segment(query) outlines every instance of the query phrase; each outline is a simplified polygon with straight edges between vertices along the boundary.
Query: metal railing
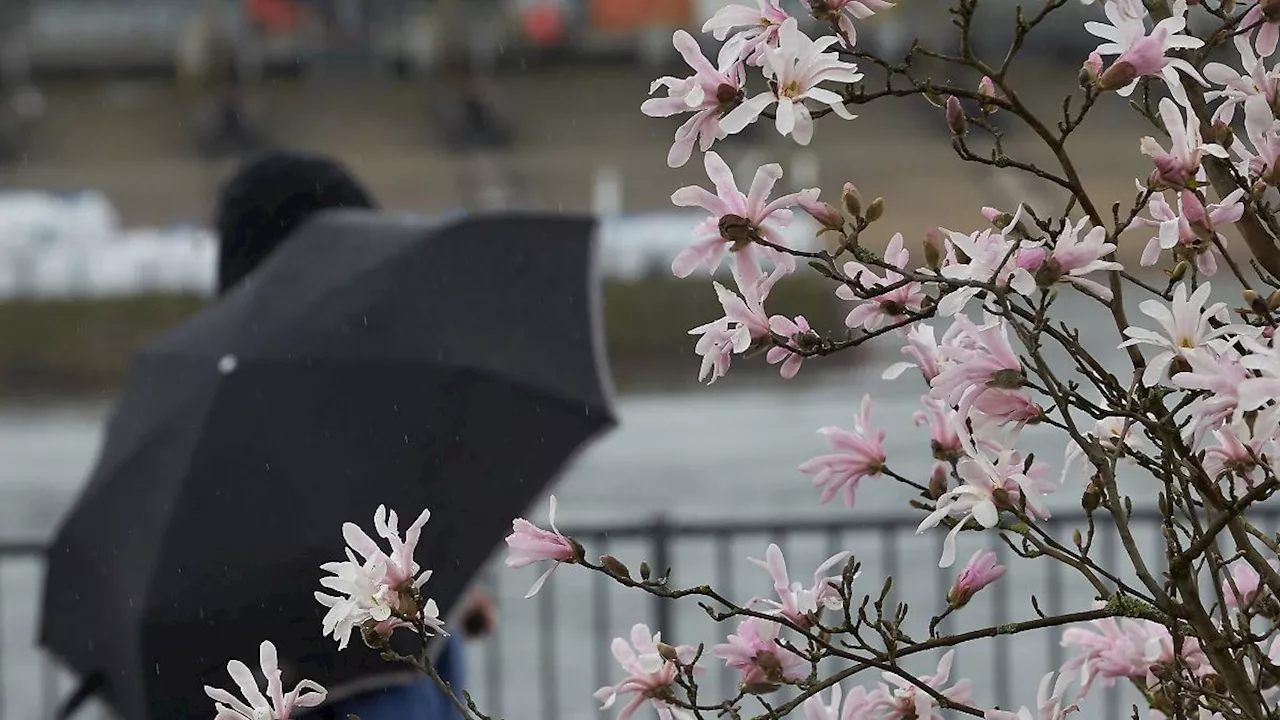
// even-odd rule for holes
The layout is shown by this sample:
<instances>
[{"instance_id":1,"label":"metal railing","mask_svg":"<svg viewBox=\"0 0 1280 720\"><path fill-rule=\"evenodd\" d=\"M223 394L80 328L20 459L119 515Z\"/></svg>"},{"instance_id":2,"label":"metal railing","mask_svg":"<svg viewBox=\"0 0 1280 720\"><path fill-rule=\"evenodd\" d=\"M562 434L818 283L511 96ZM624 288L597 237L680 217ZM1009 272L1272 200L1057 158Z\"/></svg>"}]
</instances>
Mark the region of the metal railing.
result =
<instances>
[{"instance_id":1,"label":"metal railing","mask_svg":"<svg viewBox=\"0 0 1280 720\"><path fill-rule=\"evenodd\" d=\"M609 647L613 637L627 637L632 623L643 621L669 641L690 644L707 643L707 695L732 694L736 678L712 656L709 648L733 629L713 623L695 602L671 602L622 588L601 575L561 570L532 601L521 599L540 570L498 572L499 557L485 579L499 611L498 631L468 648L466 685L491 716L527 720L587 720L601 717L591 692L621 678ZM876 595L886 574L894 576L893 600L910 604L914 621L922 625L945 605L944 595L959 567L943 571L936 566L941 532L915 538L919 516L896 515L819 520L774 520L762 522L672 522L662 519L622 526L579 527L568 532L593 555L613 554L635 569L643 559L658 573L670 565L674 586L706 582L737 602L771 594L766 572L745 561L749 557L762 558L769 541L782 546L793 580L808 584L812 568L839 550L852 550L865 568L857 592ZM44 659L34 642L43 548L33 543L0 543L0 720L47 719L74 683ZM994 638L959 650L952 678L973 678L975 702L1011 707L1032 703L1040 676L1066 660L1057 629L1036 634ZM1093 600L1091 589L1070 581L1068 568L1053 562L1015 562L1006 578L979 595L963 612L943 623L944 633L1033 617L1031 597L1049 614L1084 608ZM1127 717L1135 696L1118 690L1092 692L1085 714L1115 720ZM1149 562L1163 556L1158 517L1152 510L1134 510L1133 530ZM1124 567L1118 540L1100 523L1096 547L1098 561L1109 568ZM1003 553L993 534L962 536L963 551L975 551L974 537ZM1254 523L1271 532L1280 522L1280 511L1256 513ZM1050 524L1065 540L1081 518L1063 517ZM933 666L923 659L907 666L929 675ZM860 675L857 682L878 682L879 677Z\"/></svg>"}]
</instances>

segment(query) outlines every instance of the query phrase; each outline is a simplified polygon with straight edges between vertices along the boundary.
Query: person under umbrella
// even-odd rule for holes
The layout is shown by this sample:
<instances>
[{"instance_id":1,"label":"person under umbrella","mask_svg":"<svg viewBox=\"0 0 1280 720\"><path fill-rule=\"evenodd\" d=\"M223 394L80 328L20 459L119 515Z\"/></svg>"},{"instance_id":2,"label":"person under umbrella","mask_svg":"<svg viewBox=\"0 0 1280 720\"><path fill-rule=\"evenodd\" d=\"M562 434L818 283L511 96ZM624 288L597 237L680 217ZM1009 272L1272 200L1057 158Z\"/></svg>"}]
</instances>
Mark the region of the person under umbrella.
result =
<instances>
[{"instance_id":1,"label":"person under umbrella","mask_svg":"<svg viewBox=\"0 0 1280 720\"><path fill-rule=\"evenodd\" d=\"M378 209L370 193L341 164L321 156L273 150L250 160L224 185L215 210L215 226L219 237L218 294L224 296L290 238L293 230L318 213L328 209L345 208ZM399 671L384 678L390 685L367 691L321 707L313 713L324 720L344 720L352 714L364 720L427 718L434 720L459 717L452 703L430 678L422 677L408 683ZM487 596L476 590L468 600L461 625L467 638L481 637L493 629L493 608ZM465 679L463 650L456 633L451 633L436 662L439 675L461 695ZM341 687L330 688L331 697L340 697L348 693Z\"/></svg>"},{"instance_id":2,"label":"person under umbrella","mask_svg":"<svg viewBox=\"0 0 1280 720\"><path fill-rule=\"evenodd\" d=\"M278 646L286 677L308 677L332 689L328 713L340 718L347 707L362 715L427 715L413 672L398 677L377 651L352 642L340 656L320 628L326 610L315 596L322 565L342 553L340 527L381 503L404 512L431 508L415 559L436 571L426 588L445 618L457 618L474 578L512 526L584 445L615 424L601 331L591 218L558 214L512 213L439 222L372 210L370 194L328 162L295 164L275 155L251 163L222 194L228 241L219 264L225 291L219 300L142 350L135 358L93 472L50 542L39 641L85 680L126 720L199 717L212 709L201 688L226 682L227 659L244 657L266 639ZM366 691L397 687L370 698Z\"/></svg>"}]
</instances>

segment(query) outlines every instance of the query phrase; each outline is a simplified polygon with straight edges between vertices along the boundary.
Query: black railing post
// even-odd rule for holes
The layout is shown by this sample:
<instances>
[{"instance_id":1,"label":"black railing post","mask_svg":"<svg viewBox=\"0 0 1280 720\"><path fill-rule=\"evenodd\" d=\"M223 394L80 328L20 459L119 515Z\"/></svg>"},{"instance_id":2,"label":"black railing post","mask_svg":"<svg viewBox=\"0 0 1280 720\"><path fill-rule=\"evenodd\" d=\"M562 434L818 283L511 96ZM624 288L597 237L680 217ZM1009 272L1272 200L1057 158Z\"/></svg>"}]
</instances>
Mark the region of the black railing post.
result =
<instances>
[{"instance_id":1,"label":"black railing post","mask_svg":"<svg viewBox=\"0 0 1280 720\"><path fill-rule=\"evenodd\" d=\"M649 534L652 550L651 569L655 578L663 576L672 565L670 547L673 535L672 528L666 517L661 514L655 517L649 529ZM654 626L652 630L656 633L663 633L665 639L669 641L668 635L671 631L671 602L667 599L653 594L652 598Z\"/></svg>"}]
</instances>

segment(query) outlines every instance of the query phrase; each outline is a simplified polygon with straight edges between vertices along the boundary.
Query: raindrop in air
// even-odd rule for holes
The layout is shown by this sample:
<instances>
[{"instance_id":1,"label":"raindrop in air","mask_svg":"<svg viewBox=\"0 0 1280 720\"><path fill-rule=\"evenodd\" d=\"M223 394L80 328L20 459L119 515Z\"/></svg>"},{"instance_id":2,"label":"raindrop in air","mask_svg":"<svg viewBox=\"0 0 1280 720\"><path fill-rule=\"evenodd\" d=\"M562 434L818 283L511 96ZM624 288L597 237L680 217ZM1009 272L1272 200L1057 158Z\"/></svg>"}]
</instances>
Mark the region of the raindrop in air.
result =
<instances>
[{"instance_id":1,"label":"raindrop in air","mask_svg":"<svg viewBox=\"0 0 1280 720\"><path fill-rule=\"evenodd\" d=\"M235 355L228 354L219 359L217 367L220 373L227 375L235 371L238 365L238 360Z\"/></svg>"}]
</instances>

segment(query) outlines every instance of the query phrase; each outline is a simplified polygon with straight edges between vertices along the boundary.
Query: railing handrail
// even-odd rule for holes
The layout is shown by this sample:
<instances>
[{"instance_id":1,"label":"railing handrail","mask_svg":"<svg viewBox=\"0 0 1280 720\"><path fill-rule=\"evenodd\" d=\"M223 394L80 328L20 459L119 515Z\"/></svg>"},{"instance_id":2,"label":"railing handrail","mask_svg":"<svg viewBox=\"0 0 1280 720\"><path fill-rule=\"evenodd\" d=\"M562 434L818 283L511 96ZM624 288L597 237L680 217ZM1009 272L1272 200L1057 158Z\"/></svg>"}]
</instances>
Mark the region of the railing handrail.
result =
<instances>
[{"instance_id":1,"label":"railing handrail","mask_svg":"<svg viewBox=\"0 0 1280 720\"><path fill-rule=\"evenodd\" d=\"M863 515L857 514L844 517L791 517L722 521L718 520L674 519L659 515L647 520L622 523L594 523L560 528L567 536L598 537L605 536L622 539L647 538L652 536L655 525L661 525L664 531L684 537L701 537L728 534L784 534L794 532L844 532L854 530L896 529L919 526L925 515L896 512L892 514ZM1073 522L1087 522L1088 516L1082 512L1074 511L1053 515L1043 525L1056 525ZM1134 507L1130 515L1132 519L1142 522L1160 521L1163 516L1153 507ZM1253 514L1270 519L1280 519L1280 507L1255 510ZM1109 515L1100 512L1094 517L1109 522Z\"/></svg>"},{"instance_id":2,"label":"railing handrail","mask_svg":"<svg viewBox=\"0 0 1280 720\"><path fill-rule=\"evenodd\" d=\"M660 513L642 521L593 523L561 528L565 535L587 537L608 537L612 539L648 539L653 537L656 527L669 536L704 537L731 534L786 534L796 532L843 532L853 530L886 530L917 526L923 519L923 515L896 512L892 514L863 515L857 514L844 517L824 517L802 516L762 519L727 520L677 519ZM0 538L0 557L38 554L46 551L47 543L39 540ZM1130 515L1132 519L1143 522L1159 521L1162 517L1156 507L1134 507ZM1079 510L1053 516L1043 524L1048 525L1087 521L1088 517ZM1253 514L1280 521L1280 508L1257 508Z\"/></svg>"}]
</instances>

